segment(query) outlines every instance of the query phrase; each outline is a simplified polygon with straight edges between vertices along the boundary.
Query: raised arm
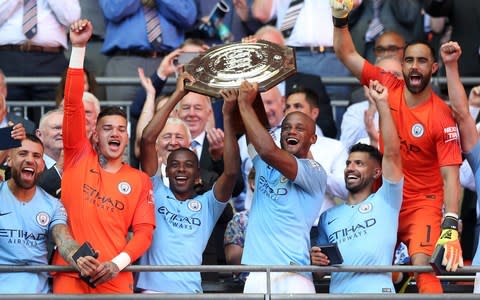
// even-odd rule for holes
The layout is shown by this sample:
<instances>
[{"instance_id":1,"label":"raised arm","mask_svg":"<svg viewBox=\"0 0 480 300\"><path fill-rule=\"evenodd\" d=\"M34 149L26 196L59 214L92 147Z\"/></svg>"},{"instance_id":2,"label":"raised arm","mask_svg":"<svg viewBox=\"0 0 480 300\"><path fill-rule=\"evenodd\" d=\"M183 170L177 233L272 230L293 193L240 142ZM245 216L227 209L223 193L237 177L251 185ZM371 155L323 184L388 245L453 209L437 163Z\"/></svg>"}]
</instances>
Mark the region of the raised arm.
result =
<instances>
[{"instance_id":1,"label":"raised arm","mask_svg":"<svg viewBox=\"0 0 480 300\"><path fill-rule=\"evenodd\" d=\"M377 81L371 81L369 85L369 95L375 103L379 114L379 127L384 145L384 149L382 163L382 169L383 177L391 181L396 182L400 181L403 176L402 169L402 165L400 151L400 142L394 121L393 120L388 102L388 89L382 85Z\"/></svg>"},{"instance_id":2,"label":"raised arm","mask_svg":"<svg viewBox=\"0 0 480 300\"><path fill-rule=\"evenodd\" d=\"M143 106L142 111L138 120L136 128L136 132L134 148L134 153L137 158L140 156L140 143L142 134L144 129L151 120L155 112L155 95L156 93L152 83L151 79L146 77L142 68L138 68L138 74L142 85L145 91L145 100Z\"/></svg>"},{"instance_id":3,"label":"raised arm","mask_svg":"<svg viewBox=\"0 0 480 300\"><path fill-rule=\"evenodd\" d=\"M237 108L238 89L230 89L228 90L222 90L221 94L224 100L223 108L224 124L224 149L223 153L224 171L217 180L216 184L214 186L215 198L222 202L228 201L231 197L240 168L240 156L239 149L234 130L234 112Z\"/></svg>"},{"instance_id":4,"label":"raised arm","mask_svg":"<svg viewBox=\"0 0 480 300\"><path fill-rule=\"evenodd\" d=\"M184 71L177 80L177 84L175 92L172 95L166 102L155 114L150 122L143 131L141 139L140 160L142 170L150 176L156 174L158 167L158 163L157 152L155 146L158 136L163 129L170 114L177 104L187 93L184 86L185 80L193 82L196 80L189 74Z\"/></svg>"},{"instance_id":5,"label":"raised arm","mask_svg":"<svg viewBox=\"0 0 480 300\"><path fill-rule=\"evenodd\" d=\"M334 27L333 43L336 55L342 62L352 73L356 77L360 79L362 70L365 60L356 50L350 33L348 27L348 16L353 6L353 0L330 0L332 12Z\"/></svg>"},{"instance_id":6,"label":"raised arm","mask_svg":"<svg viewBox=\"0 0 480 300\"><path fill-rule=\"evenodd\" d=\"M457 42L447 42L441 46L440 50L441 56L445 66L447 80L448 94L454 118L457 123L460 133L460 139L463 152L469 152L476 144L478 140L478 134L476 129L475 122L470 113L468 103L466 92L460 78L458 67L458 61L461 55L461 48Z\"/></svg>"},{"instance_id":7,"label":"raised arm","mask_svg":"<svg viewBox=\"0 0 480 300\"><path fill-rule=\"evenodd\" d=\"M273 7L273 0L254 0L252 7L252 13L253 17L263 23L267 23L271 19Z\"/></svg>"},{"instance_id":8,"label":"raised arm","mask_svg":"<svg viewBox=\"0 0 480 300\"><path fill-rule=\"evenodd\" d=\"M269 133L260 122L252 105L256 98L258 93L258 84L245 81L241 84L239 94L238 103L241 117L245 126L247 139L254 147L259 156L268 164L272 166L279 171L290 180L294 180L297 176L298 166L295 157L287 152L277 147Z\"/></svg>"}]
</instances>

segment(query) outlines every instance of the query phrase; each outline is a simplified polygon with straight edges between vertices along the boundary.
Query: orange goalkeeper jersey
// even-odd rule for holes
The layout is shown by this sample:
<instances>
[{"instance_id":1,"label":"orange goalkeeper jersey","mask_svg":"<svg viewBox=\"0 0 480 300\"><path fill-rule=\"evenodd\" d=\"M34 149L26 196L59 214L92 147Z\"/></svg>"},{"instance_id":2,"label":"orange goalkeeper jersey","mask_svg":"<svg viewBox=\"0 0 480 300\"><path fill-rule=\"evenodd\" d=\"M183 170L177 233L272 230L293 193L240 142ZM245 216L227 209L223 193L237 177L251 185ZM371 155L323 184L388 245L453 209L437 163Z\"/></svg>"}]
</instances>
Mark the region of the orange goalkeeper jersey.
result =
<instances>
[{"instance_id":1,"label":"orange goalkeeper jersey","mask_svg":"<svg viewBox=\"0 0 480 300\"><path fill-rule=\"evenodd\" d=\"M78 243L89 241L95 250L100 252L99 260L102 262L110 260L123 251L128 253L134 262L141 254L139 250L148 248L150 241L141 241L144 245L127 245L127 235L131 226L134 230L137 225L148 224L154 227L155 223L151 181L146 174L125 164L115 173L110 173L103 170L99 162L98 155L87 138L85 127L85 115L82 102L83 90L83 69L69 69L66 82L63 130L64 156L64 168L61 199L68 213L68 222L73 236ZM58 264L66 264L60 256L56 255L54 262Z\"/></svg>"},{"instance_id":2,"label":"orange goalkeeper jersey","mask_svg":"<svg viewBox=\"0 0 480 300\"><path fill-rule=\"evenodd\" d=\"M449 107L437 95L432 92L432 96L425 102L413 108L407 107L404 96L405 82L397 78L392 74L365 61L362 73L361 83L368 86L369 80L377 80L388 88L390 108L400 139L403 170L405 178L402 208L422 206L426 205L441 208L443 204L443 181L440 171L440 166L459 165L462 161L457 128ZM383 152L383 143L380 148Z\"/></svg>"}]
</instances>

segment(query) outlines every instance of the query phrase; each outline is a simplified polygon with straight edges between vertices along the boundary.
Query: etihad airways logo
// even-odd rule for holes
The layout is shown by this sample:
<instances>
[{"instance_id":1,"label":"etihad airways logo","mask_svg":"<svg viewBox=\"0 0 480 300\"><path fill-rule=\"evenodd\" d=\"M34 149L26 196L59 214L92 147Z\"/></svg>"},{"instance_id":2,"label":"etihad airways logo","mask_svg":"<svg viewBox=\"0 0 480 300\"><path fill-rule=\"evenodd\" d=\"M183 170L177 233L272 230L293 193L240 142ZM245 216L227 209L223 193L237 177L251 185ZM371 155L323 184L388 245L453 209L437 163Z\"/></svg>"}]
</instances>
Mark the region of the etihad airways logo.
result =
<instances>
[{"instance_id":1,"label":"etihad airways logo","mask_svg":"<svg viewBox=\"0 0 480 300\"><path fill-rule=\"evenodd\" d=\"M361 236L365 236L370 228L376 224L376 218L371 218L363 221L363 222L346 227L338 230L329 235L328 239L332 243L340 243L357 238Z\"/></svg>"},{"instance_id":2,"label":"etihad airways logo","mask_svg":"<svg viewBox=\"0 0 480 300\"><path fill-rule=\"evenodd\" d=\"M174 227L182 229L191 230L195 227L197 227L201 226L201 221L199 218L193 217L183 216L179 214L174 213L168 210L168 208L164 206L162 206L157 209L158 213L164 216L165 221L167 222Z\"/></svg>"},{"instance_id":3,"label":"etihad airways logo","mask_svg":"<svg viewBox=\"0 0 480 300\"><path fill-rule=\"evenodd\" d=\"M256 187L256 190L263 193L265 196L272 200L277 200L281 196L285 196L289 193L285 186L286 182L282 182L282 180L280 180L280 184L277 184L277 186L272 187L264 176L260 176L259 178L258 187Z\"/></svg>"},{"instance_id":4,"label":"etihad airways logo","mask_svg":"<svg viewBox=\"0 0 480 300\"><path fill-rule=\"evenodd\" d=\"M8 228L0 228L0 237L1 243L5 242L9 244L22 244L28 246L37 246L37 243L45 242L47 238L47 232L46 230L42 233L31 232L20 229Z\"/></svg>"},{"instance_id":5,"label":"etihad airways logo","mask_svg":"<svg viewBox=\"0 0 480 300\"><path fill-rule=\"evenodd\" d=\"M123 211L125 207L125 205L122 201L114 199L108 196L100 194L100 192L94 187L84 183L83 187L83 191L85 199L98 208L107 210L113 212L116 210Z\"/></svg>"}]
</instances>

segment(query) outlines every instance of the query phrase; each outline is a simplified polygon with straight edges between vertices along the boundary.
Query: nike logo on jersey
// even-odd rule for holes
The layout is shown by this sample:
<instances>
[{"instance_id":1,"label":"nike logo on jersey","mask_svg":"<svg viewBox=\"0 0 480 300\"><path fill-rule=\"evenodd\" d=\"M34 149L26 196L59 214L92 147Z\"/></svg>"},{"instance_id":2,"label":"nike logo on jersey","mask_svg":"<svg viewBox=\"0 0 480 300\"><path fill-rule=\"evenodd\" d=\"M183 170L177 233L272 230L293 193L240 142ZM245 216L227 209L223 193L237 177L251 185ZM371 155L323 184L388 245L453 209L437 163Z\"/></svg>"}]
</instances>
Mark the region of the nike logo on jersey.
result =
<instances>
[{"instance_id":1,"label":"nike logo on jersey","mask_svg":"<svg viewBox=\"0 0 480 300\"><path fill-rule=\"evenodd\" d=\"M93 168L89 170L91 173L99 174L99 173L95 168L94 170Z\"/></svg>"},{"instance_id":2,"label":"nike logo on jersey","mask_svg":"<svg viewBox=\"0 0 480 300\"><path fill-rule=\"evenodd\" d=\"M333 222L339 218L335 218L333 219L328 221L327 224L328 225L329 225Z\"/></svg>"},{"instance_id":3,"label":"nike logo on jersey","mask_svg":"<svg viewBox=\"0 0 480 300\"><path fill-rule=\"evenodd\" d=\"M12 213L13 212L9 212L5 213L0 213L0 216L4 216Z\"/></svg>"}]
</instances>

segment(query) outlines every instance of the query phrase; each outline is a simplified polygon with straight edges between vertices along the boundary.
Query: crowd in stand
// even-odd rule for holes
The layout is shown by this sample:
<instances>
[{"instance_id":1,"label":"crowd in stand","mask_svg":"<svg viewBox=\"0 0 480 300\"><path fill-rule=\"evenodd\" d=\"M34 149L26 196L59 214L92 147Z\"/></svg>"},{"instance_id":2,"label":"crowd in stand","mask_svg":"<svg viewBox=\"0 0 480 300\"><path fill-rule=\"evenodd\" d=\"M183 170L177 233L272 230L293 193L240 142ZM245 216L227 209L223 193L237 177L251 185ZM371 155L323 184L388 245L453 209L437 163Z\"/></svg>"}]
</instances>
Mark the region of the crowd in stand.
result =
<instances>
[{"instance_id":1,"label":"crowd in stand","mask_svg":"<svg viewBox=\"0 0 480 300\"><path fill-rule=\"evenodd\" d=\"M480 77L480 7L469 0L175 0L124 0L115 4L107 0L13 0L0 3L0 250L0 265L71 265L76 272L40 273L1 273L0 293L202 293L202 281L218 282L220 274L191 272L122 272L130 264L159 265L243 264L248 265L391 265L394 261L419 266L429 265L432 254L442 248L442 266L451 273L467 264L480 265L480 206L476 201L480 183L478 151L480 85L462 85L461 76ZM238 87L222 89L220 99L189 91L185 86L197 80L182 68L189 60L213 47L233 42L249 43L264 40L295 50L297 73L269 90L260 93L258 83L245 80ZM395 293L410 275L415 277L419 293L443 293L442 285L434 273L409 274L333 272L329 284L330 293ZM326 274L302 272L276 272L270 277L272 293L315 293L314 280ZM266 272L234 273L233 278L244 286L244 293L267 293ZM63 76L59 85L27 84L7 86L8 77ZM41 115L40 109L9 106L8 101L54 100L56 107ZM139 77L141 85L98 86L95 77ZM350 103L337 129L330 100L347 98ZM322 77L356 77L362 86L356 90L345 84L323 84ZM131 102L129 117L123 108L105 103L117 100ZM263 104L268 125L254 104L258 94ZM431 81L438 73L448 79L444 87ZM476 276L474 292L480 294L480 275ZM342 254L339 262L328 249L334 248ZM177 80L174 88L166 84L169 77Z\"/></svg>"}]
</instances>

